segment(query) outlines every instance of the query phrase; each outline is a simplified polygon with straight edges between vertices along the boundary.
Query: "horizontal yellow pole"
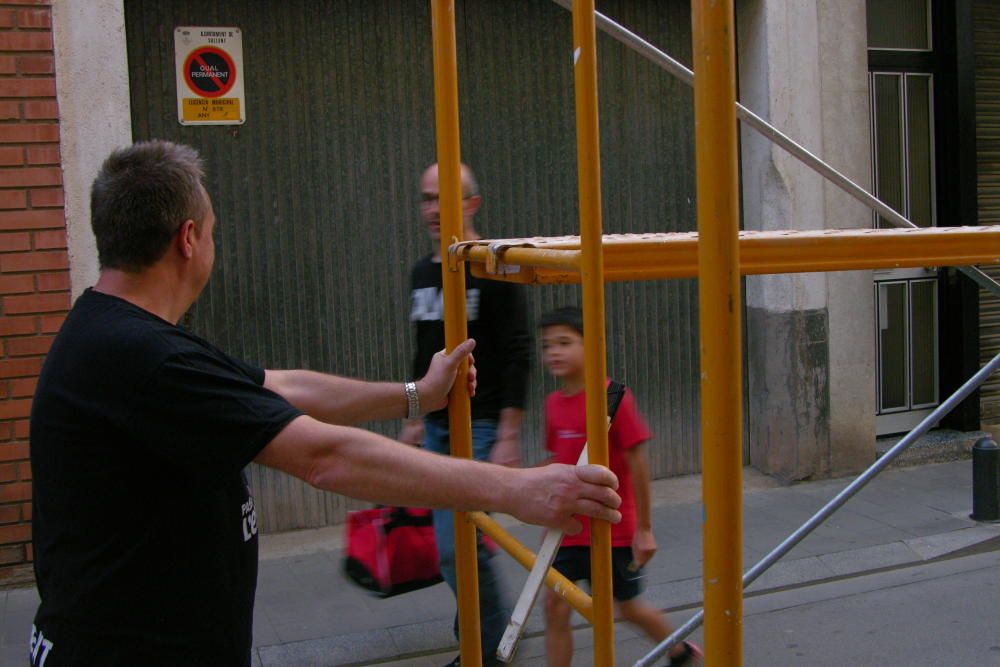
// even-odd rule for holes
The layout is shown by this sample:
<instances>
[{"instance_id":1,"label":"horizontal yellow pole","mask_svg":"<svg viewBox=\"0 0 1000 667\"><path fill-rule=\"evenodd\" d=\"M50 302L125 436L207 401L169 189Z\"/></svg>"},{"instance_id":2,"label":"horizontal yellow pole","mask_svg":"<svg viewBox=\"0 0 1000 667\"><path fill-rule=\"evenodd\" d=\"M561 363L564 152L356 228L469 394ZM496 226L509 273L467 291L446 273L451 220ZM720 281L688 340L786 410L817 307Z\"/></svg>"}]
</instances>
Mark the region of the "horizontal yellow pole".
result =
<instances>
[{"instance_id":1,"label":"horizontal yellow pole","mask_svg":"<svg viewBox=\"0 0 1000 667\"><path fill-rule=\"evenodd\" d=\"M484 533L488 535L502 548L527 570L532 570L536 559L536 555L487 515L481 512L470 512L465 516ZM593 604L590 596L559 572L550 568L545 578L546 585L565 600L589 622L592 622Z\"/></svg>"},{"instance_id":2,"label":"horizontal yellow pole","mask_svg":"<svg viewBox=\"0 0 1000 667\"><path fill-rule=\"evenodd\" d=\"M839 230L793 232L739 232L740 274L748 275L919 267L1000 264L1000 226L919 229ZM603 246L605 281L615 281L698 277L698 233L675 233L639 235L606 235ZM563 265L556 266L548 257L540 266L534 263L535 254L569 253L579 248L579 237L560 237L552 240L530 239L538 248L514 247L496 253L502 263L521 266L520 272L497 275L488 274L479 259L486 257L479 248L461 251L458 255L471 261L474 275L521 283L580 283L579 274Z\"/></svg>"},{"instance_id":3,"label":"horizontal yellow pole","mask_svg":"<svg viewBox=\"0 0 1000 667\"><path fill-rule=\"evenodd\" d=\"M576 249L522 248L514 247L503 250L503 263L509 265L519 265L557 269L578 270L581 255L581 251ZM461 246L456 254L457 258L472 263L480 263L486 265L490 263L490 250L485 246Z\"/></svg>"}]
</instances>

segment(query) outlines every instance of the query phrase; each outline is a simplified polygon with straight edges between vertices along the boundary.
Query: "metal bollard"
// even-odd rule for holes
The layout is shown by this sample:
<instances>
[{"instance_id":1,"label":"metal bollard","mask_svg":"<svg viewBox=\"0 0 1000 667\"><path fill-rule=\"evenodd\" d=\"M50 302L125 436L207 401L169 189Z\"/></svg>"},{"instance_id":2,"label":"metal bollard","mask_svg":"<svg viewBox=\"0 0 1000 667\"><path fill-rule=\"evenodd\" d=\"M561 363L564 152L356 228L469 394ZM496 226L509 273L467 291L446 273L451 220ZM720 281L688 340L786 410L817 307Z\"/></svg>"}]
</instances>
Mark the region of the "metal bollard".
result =
<instances>
[{"instance_id":1,"label":"metal bollard","mask_svg":"<svg viewBox=\"0 0 1000 667\"><path fill-rule=\"evenodd\" d=\"M970 518L977 521L992 522L1000 521L1000 447L992 440L988 438L982 438L972 446L973 480L973 510Z\"/></svg>"}]
</instances>

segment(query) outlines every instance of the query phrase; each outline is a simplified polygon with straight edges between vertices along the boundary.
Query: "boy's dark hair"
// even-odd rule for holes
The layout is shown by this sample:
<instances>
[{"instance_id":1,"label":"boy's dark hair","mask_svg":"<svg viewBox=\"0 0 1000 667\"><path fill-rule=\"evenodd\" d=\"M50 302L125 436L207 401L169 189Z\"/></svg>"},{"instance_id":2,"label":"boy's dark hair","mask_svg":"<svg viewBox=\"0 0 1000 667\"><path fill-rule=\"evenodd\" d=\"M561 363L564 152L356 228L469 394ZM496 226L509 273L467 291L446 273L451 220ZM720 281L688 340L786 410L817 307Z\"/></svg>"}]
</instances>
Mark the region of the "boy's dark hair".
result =
<instances>
[{"instance_id":1,"label":"boy's dark hair","mask_svg":"<svg viewBox=\"0 0 1000 667\"><path fill-rule=\"evenodd\" d=\"M104 162L93 184L91 192L91 223L96 239L101 267L134 272L150 266L163 256L171 240L184 221L190 219L200 225L208 213L208 202L202 186L203 167L197 152L192 147L154 139L114 151Z\"/></svg>"},{"instance_id":2,"label":"boy's dark hair","mask_svg":"<svg viewBox=\"0 0 1000 667\"><path fill-rule=\"evenodd\" d=\"M582 311L579 307L573 306L564 306L545 313L542 316L539 323L539 329L543 330L548 327L555 326L567 326L583 336L583 320Z\"/></svg>"}]
</instances>

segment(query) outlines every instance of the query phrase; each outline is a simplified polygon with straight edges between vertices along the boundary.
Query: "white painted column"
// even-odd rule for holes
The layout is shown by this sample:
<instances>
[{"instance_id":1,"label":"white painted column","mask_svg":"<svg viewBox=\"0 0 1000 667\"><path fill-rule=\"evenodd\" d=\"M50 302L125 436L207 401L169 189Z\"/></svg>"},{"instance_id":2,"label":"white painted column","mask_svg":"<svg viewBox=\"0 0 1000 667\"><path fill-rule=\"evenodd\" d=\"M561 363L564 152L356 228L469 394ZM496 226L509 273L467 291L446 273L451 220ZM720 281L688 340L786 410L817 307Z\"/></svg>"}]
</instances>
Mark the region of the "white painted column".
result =
<instances>
[{"instance_id":1,"label":"white painted column","mask_svg":"<svg viewBox=\"0 0 1000 667\"><path fill-rule=\"evenodd\" d=\"M860 469L871 461L874 450L874 343L871 272L753 276L746 280L749 438L752 464L766 472L790 480ZM740 94L741 102L866 188L870 181L865 0L742 0L738 3ZM742 129L743 222L747 230L805 230L867 227L872 219L866 209L751 129Z\"/></svg>"},{"instance_id":2,"label":"white painted column","mask_svg":"<svg viewBox=\"0 0 1000 667\"><path fill-rule=\"evenodd\" d=\"M876 360L873 279L871 271L826 273L830 337L830 465L832 474L857 472L874 461L876 397ZM865 0L817 0L820 52L824 54L820 75L823 122L822 155L840 171L871 192L872 180L866 13ZM870 210L830 183L824 183L824 204L827 228L869 228L873 224Z\"/></svg>"},{"instance_id":3,"label":"white painted column","mask_svg":"<svg viewBox=\"0 0 1000 667\"><path fill-rule=\"evenodd\" d=\"M60 119L60 143L63 174L71 289L74 300L84 289L96 283L99 269L96 245L90 225L89 197L91 184L103 160L113 149L132 144L128 69L123 0L56 0L53 4L53 24L57 91Z\"/></svg>"}]
</instances>

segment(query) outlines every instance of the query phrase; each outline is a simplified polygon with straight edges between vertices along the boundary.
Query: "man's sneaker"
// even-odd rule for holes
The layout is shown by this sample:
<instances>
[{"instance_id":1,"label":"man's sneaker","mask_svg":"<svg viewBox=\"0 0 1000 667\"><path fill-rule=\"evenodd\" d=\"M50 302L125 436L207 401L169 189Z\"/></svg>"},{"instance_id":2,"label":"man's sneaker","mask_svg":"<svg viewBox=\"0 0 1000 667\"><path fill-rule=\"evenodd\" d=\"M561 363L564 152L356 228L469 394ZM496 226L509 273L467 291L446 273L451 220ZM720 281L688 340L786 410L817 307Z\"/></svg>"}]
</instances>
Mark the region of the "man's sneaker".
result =
<instances>
[{"instance_id":1,"label":"man's sneaker","mask_svg":"<svg viewBox=\"0 0 1000 667\"><path fill-rule=\"evenodd\" d=\"M498 667L504 664L499 659L494 656L491 656L483 659L483 667ZM460 660L460 656L456 656L451 662L447 663L444 667L460 667L461 663Z\"/></svg>"},{"instance_id":2,"label":"man's sneaker","mask_svg":"<svg viewBox=\"0 0 1000 667\"><path fill-rule=\"evenodd\" d=\"M704 655L699 646L686 640L683 644L685 650L681 655L673 657L668 657L667 665L670 667L686 667L701 664Z\"/></svg>"}]
</instances>

